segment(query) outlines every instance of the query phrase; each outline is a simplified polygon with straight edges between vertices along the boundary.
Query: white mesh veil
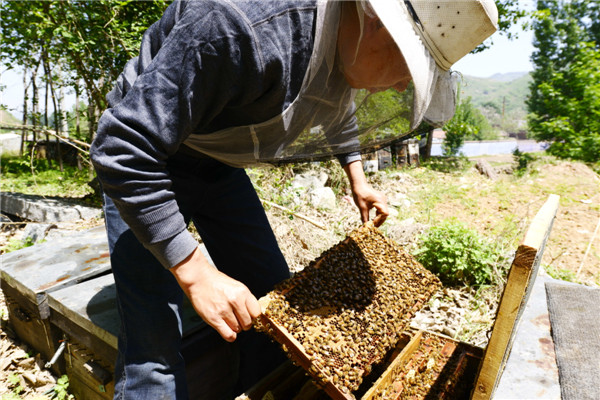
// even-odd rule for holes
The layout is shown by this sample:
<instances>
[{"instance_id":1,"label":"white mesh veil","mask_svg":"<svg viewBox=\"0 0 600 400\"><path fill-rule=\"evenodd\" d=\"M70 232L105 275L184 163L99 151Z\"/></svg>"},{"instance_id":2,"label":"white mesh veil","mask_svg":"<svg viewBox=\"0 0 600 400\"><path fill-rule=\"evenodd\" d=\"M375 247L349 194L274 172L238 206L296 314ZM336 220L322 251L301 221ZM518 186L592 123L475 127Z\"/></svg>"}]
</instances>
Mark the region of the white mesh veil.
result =
<instances>
[{"instance_id":1,"label":"white mesh veil","mask_svg":"<svg viewBox=\"0 0 600 400\"><path fill-rule=\"evenodd\" d=\"M398 93L392 90L367 96L349 86L336 63L336 48L341 2L320 0L318 6L314 49L299 95L281 115L259 124L229 128L209 134L192 135L185 141L186 145L222 162L237 167L245 167L253 164L325 159L340 154L382 147L413 131L424 119L437 125L450 119L454 112L455 80L450 72L440 70L435 64L429 66L430 71L425 93L416 94L412 83L404 93ZM358 120L358 133L354 128L354 119Z\"/></svg>"}]
</instances>

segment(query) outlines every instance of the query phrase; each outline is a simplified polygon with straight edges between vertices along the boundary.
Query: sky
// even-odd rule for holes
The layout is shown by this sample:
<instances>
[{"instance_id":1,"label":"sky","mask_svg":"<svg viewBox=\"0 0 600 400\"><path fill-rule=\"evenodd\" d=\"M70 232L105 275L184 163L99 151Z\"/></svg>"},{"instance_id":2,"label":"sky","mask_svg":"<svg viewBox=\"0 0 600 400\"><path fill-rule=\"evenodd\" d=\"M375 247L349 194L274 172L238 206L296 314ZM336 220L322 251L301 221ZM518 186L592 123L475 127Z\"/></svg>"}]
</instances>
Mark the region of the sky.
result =
<instances>
[{"instance_id":1,"label":"sky","mask_svg":"<svg viewBox=\"0 0 600 400\"><path fill-rule=\"evenodd\" d=\"M491 44L491 48L476 54L469 54L455 64L452 69L460 72L464 75L486 78L498 73L523 72L533 71L533 66L530 60L530 56L534 49L532 44L533 36L533 31L522 31L520 27L516 26L511 30L518 35L517 39L508 40L505 35L495 34L486 42ZM8 71L0 65L0 88L4 88L0 93L0 104L7 106L12 114L21 119L23 98L22 75L13 71ZM70 110L74 103L74 94L67 94L66 107ZM519 4L526 9L533 9L533 0L524 0Z\"/></svg>"},{"instance_id":2,"label":"sky","mask_svg":"<svg viewBox=\"0 0 600 400\"><path fill-rule=\"evenodd\" d=\"M464 75L486 78L498 73L521 72L533 71L533 64L531 63L530 56L534 50L533 43L533 32L516 28L511 31L517 34L519 38L510 40L505 37L507 36L496 33L485 43L491 43L491 48L475 54L469 54L457 62L452 68L460 72Z\"/></svg>"}]
</instances>

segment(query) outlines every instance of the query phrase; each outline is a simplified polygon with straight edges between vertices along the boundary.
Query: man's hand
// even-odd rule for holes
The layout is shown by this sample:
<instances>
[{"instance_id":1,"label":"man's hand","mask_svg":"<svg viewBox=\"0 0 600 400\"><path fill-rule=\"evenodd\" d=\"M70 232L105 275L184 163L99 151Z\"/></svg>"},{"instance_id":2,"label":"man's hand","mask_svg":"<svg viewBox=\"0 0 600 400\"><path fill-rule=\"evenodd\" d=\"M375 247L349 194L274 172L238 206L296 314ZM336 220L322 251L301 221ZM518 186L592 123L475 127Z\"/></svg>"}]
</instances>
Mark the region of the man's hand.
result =
<instances>
[{"instance_id":1,"label":"man's hand","mask_svg":"<svg viewBox=\"0 0 600 400\"><path fill-rule=\"evenodd\" d=\"M389 214L386 197L381 193L372 188L368 183L365 176L361 161L355 161L345 166L344 169L349 179L355 203L359 209L363 224L369 220L369 212L372 208L376 208L376 216L373 220L373 224L377 227L383 224Z\"/></svg>"},{"instance_id":2,"label":"man's hand","mask_svg":"<svg viewBox=\"0 0 600 400\"><path fill-rule=\"evenodd\" d=\"M224 274L209 264L198 247L186 259L176 266L170 269L197 312L203 320L217 330L226 341L233 342L241 330L249 330L252 325L252 320L260 315L261 308L257 300L244 284Z\"/></svg>"}]
</instances>

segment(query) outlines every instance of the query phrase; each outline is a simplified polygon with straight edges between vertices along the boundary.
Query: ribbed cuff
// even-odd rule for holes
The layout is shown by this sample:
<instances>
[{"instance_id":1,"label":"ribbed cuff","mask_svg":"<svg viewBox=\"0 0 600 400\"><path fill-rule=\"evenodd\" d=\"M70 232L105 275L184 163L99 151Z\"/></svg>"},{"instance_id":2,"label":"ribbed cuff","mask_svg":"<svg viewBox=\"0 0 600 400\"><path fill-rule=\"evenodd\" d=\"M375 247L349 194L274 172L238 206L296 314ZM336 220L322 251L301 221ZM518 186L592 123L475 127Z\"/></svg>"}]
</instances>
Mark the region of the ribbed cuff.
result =
<instances>
[{"instance_id":1,"label":"ribbed cuff","mask_svg":"<svg viewBox=\"0 0 600 400\"><path fill-rule=\"evenodd\" d=\"M151 253L159 260L164 267L168 269L177 265L187 257L198 247L198 243L187 230L184 230L172 238L151 244L146 244L146 246Z\"/></svg>"},{"instance_id":2,"label":"ribbed cuff","mask_svg":"<svg viewBox=\"0 0 600 400\"><path fill-rule=\"evenodd\" d=\"M357 151L345 154L337 155L337 157L342 167L343 167L355 161L363 160L362 159L360 152Z\"/></svg>"}]
</instances>

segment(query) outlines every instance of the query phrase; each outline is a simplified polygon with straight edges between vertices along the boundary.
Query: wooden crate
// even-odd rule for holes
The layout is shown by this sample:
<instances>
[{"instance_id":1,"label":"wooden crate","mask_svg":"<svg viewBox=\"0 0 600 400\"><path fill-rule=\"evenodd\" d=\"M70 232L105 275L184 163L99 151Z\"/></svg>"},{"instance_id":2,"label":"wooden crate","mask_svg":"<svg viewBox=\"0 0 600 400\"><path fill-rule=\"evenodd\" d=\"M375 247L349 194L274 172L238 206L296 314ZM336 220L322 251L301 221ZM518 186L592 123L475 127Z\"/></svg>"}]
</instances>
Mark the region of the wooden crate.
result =
<instances>
[{"instance_id":1,"label":"wooden crate","mask_svg":"<svg viewBox=\"0 0 600 400\"><path fill-rule=\"evenodd\" d=\"M355 392L349 394L330 389L334 382L320 382L319 387L307 378L299 383L295 381L287 383L279 377L296 375L299 367L283 366L237 399L266 400L288 399L313 400L326 398L341 399L351 399L360 398L364 400L408 398L415 399L438 398L491 399L500 379L510 351L520 319L536 277L545 245L551 230L558 206L559 196L551 195L533 220L522 243L517 249L498 308L489 343L485 350L429 332L416 332L406 341L400 340L395 348L389 351L381 363L373 367L372 372ZM443 357L438 357L441 369L434 378L424 376L435 370L433 361L428 367L429 357L423 358L423 346L427 346L431 338L444 343L439 352ZM295 348L289 354L294 362L306 369L306 364L296 357L299 349ZM460 387L459 393L455 392L455 384ZM294 341L290 341L287 345L295 347ZM380 396L386 390L389 396ZM413 387L407 386L407 379Z\"/></svg>"},{"instance_id":2,"label":"wooden crate","mask_svg":"<svg viewBox=\"0 0 600 400\"><path fill-rule=\"evenodd\" d=\"M79 233L76 237L64 237L6 254L1 256L0 285L5 295L9 312L9 322L20 339L38 351L45 360L50 360L57 350L63 334L49 323L50 310L48 304L48 294L109 271L110 267L104 227L99 227ZM65 373L64 364L60 360L52 367L55 373Z\"/></svg>"}]
</instances>

